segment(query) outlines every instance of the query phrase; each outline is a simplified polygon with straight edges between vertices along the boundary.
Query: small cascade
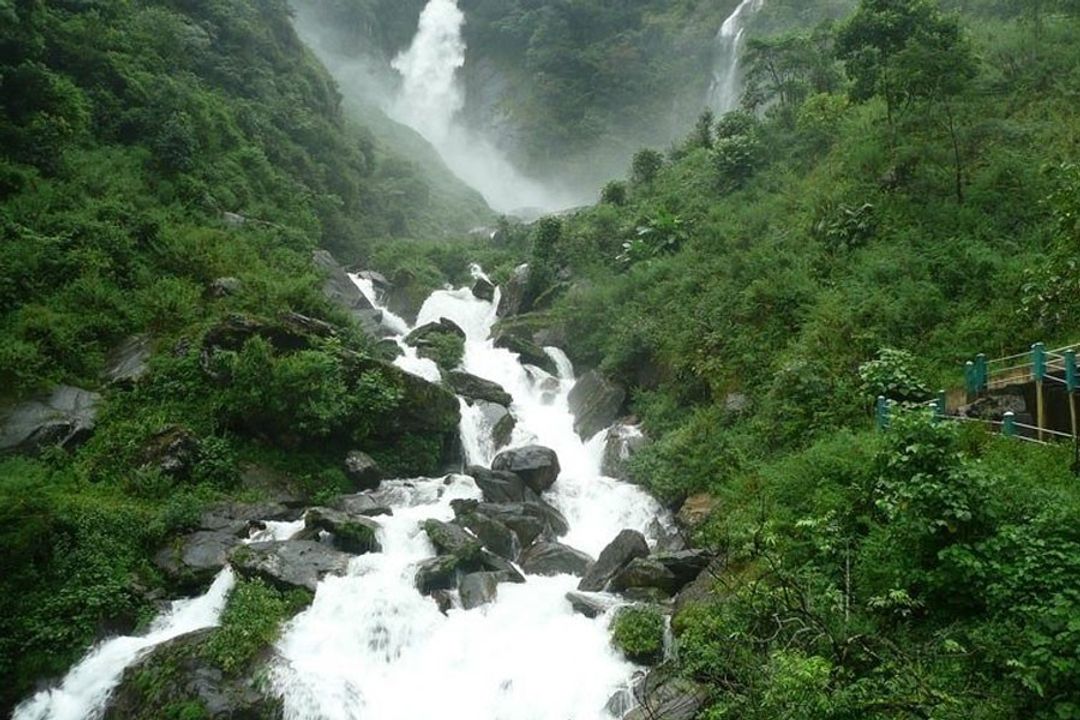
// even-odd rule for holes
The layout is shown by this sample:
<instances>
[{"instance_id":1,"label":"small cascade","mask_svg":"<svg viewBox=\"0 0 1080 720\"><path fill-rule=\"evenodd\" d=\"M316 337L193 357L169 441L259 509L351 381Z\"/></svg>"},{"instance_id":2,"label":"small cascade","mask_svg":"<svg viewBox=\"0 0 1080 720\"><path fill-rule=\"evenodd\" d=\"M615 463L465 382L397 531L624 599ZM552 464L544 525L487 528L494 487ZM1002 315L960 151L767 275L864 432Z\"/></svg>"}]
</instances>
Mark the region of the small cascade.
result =
<instances>
[{"instance_id":1,"label":"small cascade","mask_svg":"<svg viewBox=\"0 0 1080 720\"><path fill-rule=\"evenodd\" d=\"M716 35L715 44L715 58L712 79L708 94L708 107L718 114L730 112L739 106L739 60L747 23L750 17L762 7L764 0L741 0L740 4L724 22Z\"/></svg>"}]
</instances>

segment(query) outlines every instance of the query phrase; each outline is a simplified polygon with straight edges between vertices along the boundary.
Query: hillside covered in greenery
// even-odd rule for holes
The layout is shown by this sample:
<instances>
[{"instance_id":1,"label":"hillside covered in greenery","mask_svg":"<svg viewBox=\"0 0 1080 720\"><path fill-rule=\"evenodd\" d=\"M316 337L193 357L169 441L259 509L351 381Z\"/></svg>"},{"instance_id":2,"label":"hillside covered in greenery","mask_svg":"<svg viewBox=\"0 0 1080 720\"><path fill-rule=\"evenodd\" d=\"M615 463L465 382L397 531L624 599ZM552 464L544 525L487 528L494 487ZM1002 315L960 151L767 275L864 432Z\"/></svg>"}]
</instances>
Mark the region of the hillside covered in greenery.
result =
<instances>
[{"instance_id":1,"label":"hillside covered in greenery","mask_svg":"<svg viewBox=\"0 0 1080 720\"><path fill-rule=\"evenodd\" d=\"M694 539L722 556L712 598L683 607L674 617L680 672L710 688L709 718L1080 718L1080 484L1072 471L1072 447L1046 448L993 438L982 430L932 422L923 411L901 412L887 433L872 431L871 405L879 394L902 403L922 401L962 383L962 364L979 352L1006 355L1043 340L1052 348L1078 340L1078 270L1080 27L1073 4L966 2L944 8L925 0L863 0L845 20L808 29L755 35L745 48L746 110L720 117L702 116L693 133L669 153L645 149L636 155L627 180L612 181L598 206L548 224L533 244L533 266L541 275L532 314L515 325L559 327L575 363L600 367L632 388L632 408L656 441L633 460L635 477L677 508L689 496L713 511Z\"/></svg>"}]
</instances>

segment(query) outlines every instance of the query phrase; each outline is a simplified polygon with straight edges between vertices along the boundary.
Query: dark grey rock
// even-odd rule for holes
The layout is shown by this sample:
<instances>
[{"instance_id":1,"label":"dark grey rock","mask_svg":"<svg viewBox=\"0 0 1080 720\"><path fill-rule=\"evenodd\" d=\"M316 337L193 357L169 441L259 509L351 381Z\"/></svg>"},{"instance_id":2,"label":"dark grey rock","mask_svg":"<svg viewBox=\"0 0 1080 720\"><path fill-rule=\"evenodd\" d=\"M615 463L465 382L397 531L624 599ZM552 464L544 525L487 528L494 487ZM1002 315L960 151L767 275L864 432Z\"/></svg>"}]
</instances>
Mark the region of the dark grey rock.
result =
<instances>
[{"instance_id":1,"label":"dark grey rock","mask_svg":"<svg viewBox=\"0 0 1080 720\"><path fill-rule=\"evenodd\" d=\"M626 481L630 481L629 463L635 454L648 445L649 441L638 425L619 422L610 427L606 436L601 470L604 475Z\"/></svg>"},{"instance_id":2,"label":"dark grey rock","mask_svg":"<svg viewBox=\"0 0 1080 720\"><path fill-rule=\"evenodd\" d=\"M381 525L368 517L360 515L351 515L341 511L322 507L315 507L308 510L305 515L305 527L309 530L321 530L331 534L334 547L344 552L355 554L362 554L370 552L381 552L381 545L376 536Z\"/></svg>"},{"instance_id":3,"label":"dark grey rock","mask_svg":"<svg viewBox=\"0 0 1080 720\"><path fill-rule=\"evenodd\" d=\"M713 558L702 572L693 580L682 588L675 600L674 610L677 615L692 606L707 603L716 598L716 591L719 581L727 569L725 562L720 558Z\"/></svg>"},{"instance_id":4,"label":"dark grey rock","mask_svg":"<svg viewBox=\"0 0 1080 720\"><path fill-rule=\"evenodd\" d=\"M348 275L346 271L328 251L320 249L313 252L312 258L314 264L324 275L323 294L330 302L343 310L355 319L365 333L373 337L380 337L388 333L382 326L382 313L371 304Z\"/></svg>"},{"instance_id":5,"label":"dark grey rock","mask_svg":"<svg viewBox=\"0 0 1080 720\"><path fill-rule=\"evenodd\" d=\"M640 532L634 530L626 529L618 534L615 539L602 550L597 560L588 570L578 586L579 590L596 592L605 590L612 578L633 559L648 556L649 550L646 540Z\"/></svg>"},{"instance_id":6,"label":"dark grey rock","mask_svg":"<svg viewBox=\"0 0 1080 720\"><path fill-rule=\"evenodd\" d=\"M57 446L71 451L87 440L94 431L101 396L97 393L70 386L58 386L49 393L26 401L0 411L0 452L36 453L50 446Z\"/></svg>"},{"instance_id":7,"label":"dark grey rock","mask_svg":"<svg viewBox=\"0 0 1080 720\"><path fill-rule=\"evenodd\" d=\"M486 549L508 560L515 560L520 550L520 544L517 536L510 528L500 521L478 512L470 512L457 517L455 522L473 533Z\"/></svg>"},{"instance_id":8,"label":"dark grey rock","mask_svg":"<svg viewBox=\"0 0 1080 720\"><path fill-rule=\"evenodd\" d=\"M517 421L513 414L505 407L501 405L484 401L476 401L476 405L480 410L487 428L490 428L491 439L494 447L499 448L506 446L510 441Z\"/></svg>"},{"instance_id":9,"label":"dark grey rock","mask_svg":"<svg viewBox=\"0 0 1080 720\"><path fill-rule=\"evenodd\" d=\"M455 603L453 593L444 589L430 591L430 596L435 602L440 612L445 615L454 607Z\"/></svg>"},{"instance_id":10,"label":"dark grey rock","mask_svg":"<svg viewBox=\"0 0 1080 720\"><path fill-rule=\"evenodd\" d=\"M541 493L551 487L556 480L561 469L555 451L538 445L530 445L501 452L493 459L492 470L511 472L519 476L530 489L537 493Z\"/></svg>"},{"instance_id":11,"label":"dark grey rock","mask_svg":"<svg viewBox=\"0 0 1080 720\"><path fill-rule=\"evenodd\" d=\"M352 515L359 515L373 517L384 515L393 515L393 509L387 504L366 493L358 493L338 497L334 504L336 508Z\"/></svg>"},{"instance_id":12,"label":"dark grey rock","mask_svg":"<svg viewBox=\"0 0 1080 720\"><path fill-rule=\"evenodd\" d=\"M148 362L151 355L152 345L150 337L146 335L135 335L128 338L110 352L106 359L103 377L106 383L122 387L129 387L141 379L149 371Z\"/></svg>"},{"instance_id":13,"label":"dark grey rock","mask_svg":"<svg viewBox=\"0 0 1080 720\"><path fill-rule=\"evenodd\" d=\"M418 566L415 578L415 584L421 594L429 595L438 590L450 590L456 586L457 578L462 570L460 558L453 555L442 555L422 561Z\"/></svg>"},{"instance_id":14,"label":"dark grey rock","mask_svg":"<svg viewBox=\"0 0 1080 720\"><path fill-rule=\"evenodd\" d=\"M258 680L272 655L272 648L266 647L254 658L255 667L246 669L243 673L227 674L214 664L206 648L217 628L206 628L171 639L157 646L126 669L116 689L110 694L103 716L104 720L127 720L131 718L166 717L178 706L197 703L202 711L200 717L217 720L281 720L283 713L281 700L265 694ZM155 683L147 685L145 677L154 677Z\"/></svg>"},{"instance_id":15,"label":"dark grey rock","mask_svg":"<svg viewBox=\"0 0 1080 720\"><path fill-rule=\"evenodd\" d=\"M466 468L465 474L470 476L481 490L485 502L494 503L505 503L535 501L539 500L539 495L528 486L521 477L511 471L491 470L476 465Z\"/></svg>"},{"instance_id":16,"label":"dark grey rock","mask_svg":"<svg viewBox=\"0 0 1080 720\"><path fill-rule=\"evenodd\" d=\"M202 530L175 538L154 556L154 563L175 586L185 590L197 591L207 586L226 563L229 552L241 543L241 538L231 529L220 529L216 530Z\"/></svg>"},{"instance_id":17,"label":"dark grey rock","mask_svg":"<svg viewBox=\"0 0 1080 720\"><path fill-rule=\"evenodd\" d=\"M481 551L480 556L480 566L484 569L493 572L498 573L502 581L517 583L524 583L526 578L516 569L512 563L494 554L487 551Z\"/></svg>"},{"instance_id":18,"label":"dark grey rock","mask_svg":"<svg viewBox=\"0 0 1080 720\"><path fill-rule=\"evenodd\" d=\"M565 596L574 611L589 618L594 618L602 615L618 603L610 595L573 591L569 591Z\"/></svg>"},{"instance_id":19,"label":"dark grey rock","mask_svg":"<svg viewBox=\"0 0 1080 720\"><path fill-rule=\"evenodd\" d=\"M464 560L475 559L481 550L481 544L479 540L462 527L454 524L432 519L422 522L423 528L439 555L455 555Z\"/></svg>"},{"instance_id":20,"label":"dark grey rock","mask_svg":"<svg viewBox=\"0 0 1080 720\"><path fill-rule=\"evenodd\" d=\"M529 277L529 269L527 264L522 264L515 269L510 279L503 285L500 300L497 310L498 317L506 317L516 315L524 310Z\"/></svg>"},{"instance_id":21,"label":"dark grey rock","mask_svg":"<svg viewBox=\"0 0 1080 720\"><path fill-rule=\"evenodd\" d=\"M510 332L505 332L497 335L494 340L495 347L505 349L519 356L520 362L527 365L534 365L550 375L557 375L558 371L556 363L544 350L529 339Z\"/></svg>"},{"instance_id":22,"label":"dark grey rock","mask_svg":"<svg viewBox=\"0 0 1080 720\"><path fill-rule=\"evenodd\" d=\"M590 370L578 379L568 396L569 407L575 418L574 429L582 439L588 440L598 432L611 425L621 415L626 398L626 391L622 386L609 380L595 370Z\"/></svg>"},{"instance_id":23,"label":"dark grey rock","mask_svg":"<svg viewBox=\"0 0 1080 720\"><path fill-rule=\"evenodd\" d=\"M512 404L512 398L501 385L460 370L450 370L443 375L444 379L454 392L469 401L477 401L481 400L508 407Z\"/></svg>"},{"instance_id":24,"label":"dark grey rock","mask_svg":"<svg viewBox=\"0 0 1080 720\"><path fill-rule=\"evenodd\" d=\"M477 277L471 288L471 292L476 298L490 302L494 300L495 286L489 281L482 277Z\"/></svg>"},{"instance_id":25,"label":"dark grey rock","mask_svg":"<svg viewBox=\"0 0 1080 720\"><path fill-rule=\"evenodd\" d=\"M314 540L294 540L258 542L234 548L229 554L229 561L237 574L245 578L259 578L280 589L287 590L302 588L314 592L320 579L329 574L343 575L347 569L350 555Z\"/></svg>"},{"instance_id":26,"label":"dark grey rock","mask_svg":"<svg viewBox=\"0 0 1080 720\"><path fill-rule=\"evenodd\" d=\"M458 585L459 595L463 609L469 610L493 601L497 595L497 588L500 578L500 574L496 572L477 572L464 575L460 578Z\"/></svg>"},{"instance_id":27,"label":"dark grey rock","mask_svg":"<svg viewBox=\"0 0 1080 720\"><path fill-rule=\"evenodd\" d=\"M378 488L383 476L381 469L375 461L367 454L356 449L348 453L344 462L345 473L356 490L372 490Z\"/></svg>"},{"instance_id":28,"label":"dark grey rock","mask_svg":"<svg viewBox=\"0 0 1080 720\"><path fill-rule=\"evenodd\" d=\"M521 552L518 563L527 574L550 576L562 574L568 574L581 577L594 559L585 553L560 543L547 541L537 541Z\"/></svg>"},{"instance_id":29,"label":"dark grey rock","mask_svg":"<svg viewBox=\"0 0 1080 720\"><path fill-rule=\"evenodd\" d=\"M658 552L649 557L662 565L674 575L677 588L681 588L696 579L710 563L711 557L703 551L694 549L688 549L680 551L664 552Z\"/></svg>"},{"instance_id":30,"label":"dark grey rock","mask_svg":"<svg viewBox=\"0 0 1080 720\"><path fill-rule=\"evenodd\" d=\"M625 716L624 720L694 720L707 702L709 695L706 687L676 674L672 668L662 665L648 673L642 687L635 693L640 700L639 705Z\"/></svg>"},{"instance_id":31,"label":"dark grey rock","mask_svg":"<svg viewBox=\"0 0 1080 720\"><path fill-rule=\"evenodd\" d=\"M609 585L609 590L613 592L624 592L632 588L647 588L660 590L666 597L674 594L678 589L678 583L675 574L661 563L651 558L639 558L634 558L615 574Z\"/></svg>"}]
</instances>

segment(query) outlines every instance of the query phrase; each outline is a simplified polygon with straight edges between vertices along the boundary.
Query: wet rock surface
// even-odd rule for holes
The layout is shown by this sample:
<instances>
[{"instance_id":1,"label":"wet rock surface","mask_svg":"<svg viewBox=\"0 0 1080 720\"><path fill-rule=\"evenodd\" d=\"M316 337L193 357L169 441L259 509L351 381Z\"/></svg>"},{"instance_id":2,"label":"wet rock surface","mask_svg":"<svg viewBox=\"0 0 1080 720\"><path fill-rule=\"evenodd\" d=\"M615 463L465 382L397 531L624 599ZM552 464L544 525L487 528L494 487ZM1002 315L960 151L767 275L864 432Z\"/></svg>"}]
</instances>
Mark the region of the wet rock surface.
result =
<instances>
[{"instance_id":1,"label":"wet rock surface","mask_svg":"<svg viewBox=\"0 0 1080 720\"><path fill-rule=\"evenodd\" d=\"M539 541L526 548L520 555L518 562L526 574L549 576L564 574L569 574L581 577L593 560L591 556L574 548L557 542Z\"/></svg>"},{"instance_id":2,"label":"wet rock surface","mask_svg":"<svg viewBox=\"0 0 1080 720\"><path fill-rule=\"evenodd\" d=\"M98 393L71 386L58 386L48 393L0 410L0 452L36 453L48 447L57 446L67 450L73 450L88 439L95 429L97 413L101 398Z\"/></svg>"},{"instance_id":3,"label":"wet rock surface","mask_svg":"<svg viewBox=\"0 0 1080 720\"><path fill-rule=\"evenodd\" d=\"M444 374L444 379L449 387L456 393L469 401L485 401L508 407L512 404L512 398L501 385L460 370L450 370Z\"/></svg>"},{"instance_id":4,"label":"wet rock surface","mask_svg":"<svg viewBox=\"0 0 1080 720\"><path fill-rule=\"evenodd\" d=\"M574 429L582 439L587 440L600 431L609 426L621 415L626 399L626 389L605 377L596 370L589 370L578 379L568 396L569 407L575 418Z\"/></svg>"},{"instance_id":5,"label":"wet rock surface","mask_svg":"<svg viewBox=\"0 0 1080 720\"><path fill-rule=\"evenodd\" d=\"M561 469L557 455L552 449L536 445L530 445L519 448L504 451L498 454L492 462L492 470L510 472L518 476L534 493L541 493L551 487L555 482Z\"/></svg>"},{"instance_id":6,"label":"wet rock surface","mask_svg":"<svg viewBox=\"0 0 1080 720\"><path fill-rule=\"evenodd\" d=\"M308 509L305 515L305 525L307 530L320 530L330 533L333 546L341 551L353 554L362 554L370 552L380 552L382 548L377 538L379 524L368 517L360 515L353 515L329 508L316 507Z\"/></svg>"},{"instance_id":7,"label":"wet rock surface","mask_svg":"<svg viewBox=\"0 0 1080 720\"><path fill-rule=\"evenodd\" d=\"M578 590L595 592L604 590L615 575L634 559L647 557L649 553L648 545L643 535L637 531L627 529L620 532L601 552L597 560L588 570L578 586Z\"/></svg>"},{"instance_id":8,"label":"wet rock surface","mask_svg":"<svg viewBox=\"0 0 1080 720\"><path fill-rule=\"evenodd\" d=\"M229 561L238 575L247 579L259 578L281 590L300 588L315 592L318 582L327 575L340 575L346 572L350 555L325 544L309 540L285 540L252 543L234 548L229 554Z\"/></svg>"}]
</instances>

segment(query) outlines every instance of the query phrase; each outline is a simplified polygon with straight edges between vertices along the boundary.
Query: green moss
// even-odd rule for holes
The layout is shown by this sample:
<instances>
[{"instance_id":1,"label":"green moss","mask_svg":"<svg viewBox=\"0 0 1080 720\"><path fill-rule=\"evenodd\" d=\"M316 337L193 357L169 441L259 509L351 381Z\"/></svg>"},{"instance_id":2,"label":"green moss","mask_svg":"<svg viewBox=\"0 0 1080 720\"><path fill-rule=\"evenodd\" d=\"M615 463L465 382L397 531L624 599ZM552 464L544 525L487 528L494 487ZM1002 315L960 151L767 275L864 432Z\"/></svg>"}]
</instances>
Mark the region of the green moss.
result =
<instances>
[{"instance_id":1,"label":"green moss","mask_svg":"<svg viewBox=\"0 0 1080 720\"><path fill-rule=\"evenodd\" d=\"M631 606L618 609L614 617L611 626L613 643L631 661L644 664L654 664L663 658L665 626L664 615L657 609L650 606Z\"/></svg>"},{"instance_id":2,"label":"green moss","mask_svg":"<svg viewBox=\"0 0 1080 720\"><path fill-rule=\"evenodd\" d=\"M240 580L231 592L221 618L221 625L208 640L203 651L211 661L229 675L238 675L247 669L256 657L270 647L277 638L282 624L294 614L311 602L313 594L301 589L285 592L274 589L260 580Z\"/></svg>"}]
</instances>

